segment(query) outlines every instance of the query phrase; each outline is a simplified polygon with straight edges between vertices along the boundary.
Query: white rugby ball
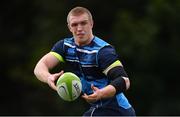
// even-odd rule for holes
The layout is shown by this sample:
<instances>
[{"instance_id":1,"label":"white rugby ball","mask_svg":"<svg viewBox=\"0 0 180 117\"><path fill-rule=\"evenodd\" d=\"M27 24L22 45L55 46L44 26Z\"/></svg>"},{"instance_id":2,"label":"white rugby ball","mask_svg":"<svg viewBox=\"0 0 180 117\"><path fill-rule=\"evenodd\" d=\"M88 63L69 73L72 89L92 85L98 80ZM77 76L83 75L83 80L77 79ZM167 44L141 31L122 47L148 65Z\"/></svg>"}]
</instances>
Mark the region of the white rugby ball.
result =
<instances>
[{"instance_id":1,"label":"white rugby ball","mask_svg":"<svg viewBox=\"0 0 180 117\"><path fill-rule=\"evenodd\" d=\"M78 76L71 72L66 72L62 75L61 75L57 81L56 85L57 87L57 92L62 99L66 101L73 101L77 99L80 95L82 90L82 85L80 80Z\"/></svg>"}]
</instances>

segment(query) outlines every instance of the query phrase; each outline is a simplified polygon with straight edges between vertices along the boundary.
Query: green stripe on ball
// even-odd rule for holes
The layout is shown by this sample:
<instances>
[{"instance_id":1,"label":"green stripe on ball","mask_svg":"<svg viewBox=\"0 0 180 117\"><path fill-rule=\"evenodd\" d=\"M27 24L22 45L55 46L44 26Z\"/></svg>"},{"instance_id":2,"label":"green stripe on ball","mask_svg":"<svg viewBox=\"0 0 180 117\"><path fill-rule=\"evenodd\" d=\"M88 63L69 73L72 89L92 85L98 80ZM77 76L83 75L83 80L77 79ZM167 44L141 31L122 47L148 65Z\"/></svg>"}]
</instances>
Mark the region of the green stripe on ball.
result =
<instances>
[{"instance_id":1,"label":"green stripe on ball","mask_svg":"<svg viewBox=\"0 0 180 117\"><path fill-rule=\"evenodd\" d=\"M71 72L67 72L65 73L59 77L59 78L56 85L57 87L57 91L59 95L63 100L68 101L73 101L78 98L81 93L82 87L81 81L80 80L78 76Z\"/></svg>"}]
</instances>

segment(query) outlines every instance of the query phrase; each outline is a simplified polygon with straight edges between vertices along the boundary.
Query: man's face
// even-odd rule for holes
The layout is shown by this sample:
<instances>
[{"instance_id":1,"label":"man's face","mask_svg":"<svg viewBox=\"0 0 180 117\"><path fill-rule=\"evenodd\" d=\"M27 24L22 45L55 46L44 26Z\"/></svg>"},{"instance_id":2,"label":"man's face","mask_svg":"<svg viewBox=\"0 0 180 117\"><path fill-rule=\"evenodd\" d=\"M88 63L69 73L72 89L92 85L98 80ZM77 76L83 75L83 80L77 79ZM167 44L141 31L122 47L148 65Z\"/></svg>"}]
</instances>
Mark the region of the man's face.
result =
<instances>
[{"instance_id":1,"label":"man's face","mask_svg":"<svg viewBox=\"0 0 180 117\"><path fill-rule=\"evenodd\" d=\"M89 42L88 41L92 39L92 33L93 21L90 20L87 14L83 14L76 16L70 15L69 19L69 23L68 25L69 29L72 33L77 43L81 45L81 44L85 44Z\"/></svg>"}]
</instances>

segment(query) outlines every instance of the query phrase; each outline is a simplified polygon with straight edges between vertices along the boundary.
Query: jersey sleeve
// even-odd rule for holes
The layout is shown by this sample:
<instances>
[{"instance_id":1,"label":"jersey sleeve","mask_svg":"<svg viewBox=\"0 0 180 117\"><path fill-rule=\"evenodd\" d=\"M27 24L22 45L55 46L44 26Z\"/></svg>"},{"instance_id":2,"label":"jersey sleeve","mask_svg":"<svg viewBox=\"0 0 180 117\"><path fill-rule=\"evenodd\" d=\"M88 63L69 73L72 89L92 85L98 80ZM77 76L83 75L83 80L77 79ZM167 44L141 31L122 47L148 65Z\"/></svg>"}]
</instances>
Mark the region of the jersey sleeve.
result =
<instances>
[{"instance_id":1,"label":"jersey sleeve","mask_svg":"<svg viewBox=\"0 0 180 117\"><path fill-rule=\"evenodd\" d=\"M60 40L55 44L54 45L51 50L50 53L55 56L59 61L60 59L60 62L64 62L64 52L65 54L64 49L64 40Z\"/></svg>"},{"instance_id":2,"label":"jersey sleeve","mask_svg":"<svg viewBox=\"0 0 180 117\"><path fill-rule=\"evenodd\" d=\"M103 48L99 51L98 57L98 61L100 69L102 69L102 70L105 75L107 75L108 71L113 68L117 66L122 66L122 65L119 59L118 55L115 50L114 47L110 46L107 46Z\"/></svg>"}]
</instances>

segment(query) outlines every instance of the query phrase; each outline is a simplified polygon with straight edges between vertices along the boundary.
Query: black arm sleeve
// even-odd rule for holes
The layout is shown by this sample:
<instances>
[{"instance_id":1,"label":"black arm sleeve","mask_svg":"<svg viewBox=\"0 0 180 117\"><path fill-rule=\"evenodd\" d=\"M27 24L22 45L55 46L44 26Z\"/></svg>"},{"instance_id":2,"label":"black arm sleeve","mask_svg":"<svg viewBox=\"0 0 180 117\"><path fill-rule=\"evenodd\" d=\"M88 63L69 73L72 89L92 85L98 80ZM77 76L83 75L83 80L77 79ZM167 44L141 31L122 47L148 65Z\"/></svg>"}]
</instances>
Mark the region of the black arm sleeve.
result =
<instances>
[{"instance_id":1,"label":"black arm sleeve","mask_svg":"<svg viewBox=\"0 0 180 117\"><path fill-rule=\"evenodd\" d=\"M116 90L116 94L126 91L126 85L125 80L121 77L128 77L123 67L122 66L119 66L112 68L108 73L107 75L109 79L110 77L111 83L110 81L110 85L114 86Z\"/></svg>"}]
</instances>

